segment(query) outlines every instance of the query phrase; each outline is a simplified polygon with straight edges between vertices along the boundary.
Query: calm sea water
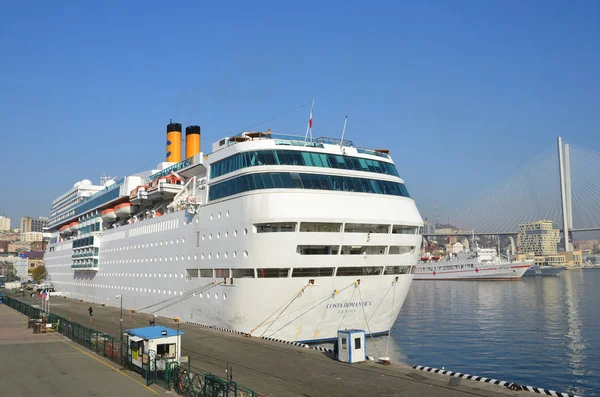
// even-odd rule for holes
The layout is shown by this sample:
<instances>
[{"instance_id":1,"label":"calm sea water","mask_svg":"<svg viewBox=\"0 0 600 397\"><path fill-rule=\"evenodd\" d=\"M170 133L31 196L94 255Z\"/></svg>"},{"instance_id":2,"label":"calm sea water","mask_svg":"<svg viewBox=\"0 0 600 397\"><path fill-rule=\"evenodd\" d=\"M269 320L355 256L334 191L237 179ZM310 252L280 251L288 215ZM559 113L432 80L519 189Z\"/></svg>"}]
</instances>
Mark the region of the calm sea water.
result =
<instances>
[{"instance_id":1,"label":"calm sea water","mask_svg":"<svg viewBox=\"0 0 600 397\"><path fill-rule=\"evenodd\" d=\"M413 365L421 365L445 369L586 396L600 396L600 270L573 270L563 272L557 277L525 277L519 281L414 281L390 338L380 337L367 344L368 354L375 356L386 355L386 346L391 359Z\"/></svg>"}]
</instances>

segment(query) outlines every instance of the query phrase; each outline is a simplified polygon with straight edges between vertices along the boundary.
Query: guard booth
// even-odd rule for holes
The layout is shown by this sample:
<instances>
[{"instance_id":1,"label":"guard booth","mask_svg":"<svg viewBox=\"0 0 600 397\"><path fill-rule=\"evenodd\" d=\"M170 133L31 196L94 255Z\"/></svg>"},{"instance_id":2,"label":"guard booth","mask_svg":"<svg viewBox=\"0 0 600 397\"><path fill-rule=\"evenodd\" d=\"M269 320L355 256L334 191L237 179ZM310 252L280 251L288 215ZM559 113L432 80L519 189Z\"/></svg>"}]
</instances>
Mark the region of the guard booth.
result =
<instances>
[{"instance_id":1,"label":"guard booth","mask_svg":"<svg viewBox=\"0 0 600 397\"><path fill-rule=\"evenodd\" d=\"M353 363L361 362L366 360L365 330L352 329L350 330L338 330L337 345L337 360L342 362Z\"/></svg>"},{"instance_id":2,"label":"guard booth","mask_svg":"<svg viewBox=\"0 0 600 397\"><path fill-rule=\"evenodd\" d=\"M181 354L181 337L184 333L175 329L168 328L161 326L151 326L125 330L128 340L129 360L132 364L140 369L146 369L150 360L155 361L156 366L156 370L165 370L168 362L178 362Z\"/></svg>"}]
</instances>

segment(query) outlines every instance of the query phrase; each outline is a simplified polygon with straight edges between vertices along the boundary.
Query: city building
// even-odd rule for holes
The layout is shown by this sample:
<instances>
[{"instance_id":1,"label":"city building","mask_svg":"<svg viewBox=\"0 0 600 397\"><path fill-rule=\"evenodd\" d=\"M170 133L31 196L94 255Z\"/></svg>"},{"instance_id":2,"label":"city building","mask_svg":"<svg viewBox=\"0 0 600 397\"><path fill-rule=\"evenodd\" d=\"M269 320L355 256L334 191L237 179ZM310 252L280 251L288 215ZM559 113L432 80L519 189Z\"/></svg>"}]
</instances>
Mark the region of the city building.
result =
<instances>
[{"instance_id":1,"label":"city building","mask_svg":"<svg viewBox=\"0 0 600 397\"><path fill-rule=\"evenodd\" d=\"M423 229L423 235L430 235L435 234L436 230L436 229L435 225L431 223L426 219L425 218Z\"/></svg>"},{"instance_id":2,"label":"city building","mask_svg":"<svg viewBox=\"0 0 600 397\"><path fill-rule=\"evenodd\" d=\"M0 216L0 232L5 231L9 231L11 222L10 218L4 216Z\"/></svg>"},{"instance_id":3,"label":"city building","mask_svg":"<svg viewBox=\"0 0 600 397\"><path fill-rule=\"evenodd\" d=\"M447 244L446 247L447 254L451 255L453 254L457 254L461 252L463 252L464 248L463 244L462 244L458 242L451 244Z\"/></svg>"},{"instance_id":4,"label":"city building","mask_svg":"<svg viewBox=\"0 0 600 397\"><path fill-rule=\"evenodd\" d=\"M28 232L24 233L21 233L21 241L27 241L31 242L32 241L40 241L44 240L44 234L41 232Z\"/></svg>"},{"instance_id":5,"label":"city building","mask_svg":"<svg viewBox=\"0 0 600 397\"><path fill-rule=\"evenodd\" d=\"M596 249L599 243L599 240L574 240L573 243L574 247L578 249L583 251L588 250L592 250Z\"/></svg>"},{"instance_id":6,"label":"city building","mask_svg":"<svg viewBox=\"0 0 600 397\"><path fill-rule=\"evenodd\" d=\"M543 256L557 254L557 246L560 241L560 231L554 228L551 220L540 220L519 225L517 240L517 245L520 253L533 253L537 256Z\"/></svg>"},{"instance_id":7,"label":"city building","mask_svg":"<svg viewBox=\"0 0 600 397\"><path fill-rule=\"evenodd\" d=\"M535 256L535 264L543 266L551 266L574 267L578 267L582 265L582 260L583 258L581 250L576 250L568 252L560 252L554 255L540 256Z\"/></svg>"},{"instance_id":8,"label":"city building","mask_svg":"<svg viewBox=\"0 0 600 397\"><path fill-rule=\"evenodd\" d=\"M8 245L8 252L13 252L28 251L32 248L31 247L32 242L18 241L14 242L13 242Z\"/></svg>"},{"instance_id":9,"label":"city building","mask_svg":"<svg viewBox=\"0 0 600 397\"><path fill-rule=\"evenodd\" d=\"M48 222L48 217L40 217L36 219L26 216L21 218L20 229L21 233L34 232L39 232L41 233L46 226Z\"/></svg>"}]
</instances>

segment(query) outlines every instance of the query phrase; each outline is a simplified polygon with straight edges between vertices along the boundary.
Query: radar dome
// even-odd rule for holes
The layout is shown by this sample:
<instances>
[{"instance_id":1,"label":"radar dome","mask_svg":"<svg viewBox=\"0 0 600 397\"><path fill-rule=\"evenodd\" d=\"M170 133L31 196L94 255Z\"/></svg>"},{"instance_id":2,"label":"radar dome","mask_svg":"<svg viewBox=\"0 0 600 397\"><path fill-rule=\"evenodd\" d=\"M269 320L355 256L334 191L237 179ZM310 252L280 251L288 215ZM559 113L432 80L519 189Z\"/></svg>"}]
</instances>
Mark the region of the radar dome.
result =
<instances>
[{"instance_id":1,"label":"radar dome","mask_svg":"<svg viewBox=\"0 0 600 397\"><path fill-rule=\"evenodd\" d=\"M73 188L78 188L80 186L81 182L77 181L79 182L76 182L73 186Z\"/></svg>"},{"instance_id":2,"label":"radar dome","mask_svg":"<svg viewBox=\"0 0 600 397\"><path fill-rule=\"evenodd\" d=\"M89 186L93 184L92 183L89 179L85 179L80 182L81 185Z\"/></svg>"},{"instance_id":3,"label":"radar dome","mask_svg":"<svg viewBox=\"0 0 600 397\"><path fill-rule=\"evenodd\" d=\"M115 184L115 181L111 179L107 180L104 184L104 186L106 186L107 187Z\"/></svg>"}]
</instances>

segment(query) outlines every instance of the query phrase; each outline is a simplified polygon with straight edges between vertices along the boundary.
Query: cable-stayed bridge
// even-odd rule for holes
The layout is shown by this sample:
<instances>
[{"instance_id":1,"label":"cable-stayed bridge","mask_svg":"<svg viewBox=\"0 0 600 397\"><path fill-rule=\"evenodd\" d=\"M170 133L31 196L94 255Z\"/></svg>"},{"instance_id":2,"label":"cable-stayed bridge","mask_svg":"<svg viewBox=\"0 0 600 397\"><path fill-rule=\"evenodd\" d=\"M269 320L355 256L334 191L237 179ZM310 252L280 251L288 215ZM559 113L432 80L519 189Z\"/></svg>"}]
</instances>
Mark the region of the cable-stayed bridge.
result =
<instances>
[{"instance_id":1,"label":"cable-stayed bridge","mask_svg":"<svg viewBox=\"0 0 600 397\"><path fill-rule=\"evenodd\" d=\"M449 223L465 231L471 231L475 234L507 235L516 233L519 224L543 219L552 220L556 227L564 231L565 219L569 232L600 230L600 152L573 145L563 145L559 137L559 153L555 150L545 152L534 158L511 174L488 189L470 202L461 210L449 218Z\"/></svg>"}]
</instances>

